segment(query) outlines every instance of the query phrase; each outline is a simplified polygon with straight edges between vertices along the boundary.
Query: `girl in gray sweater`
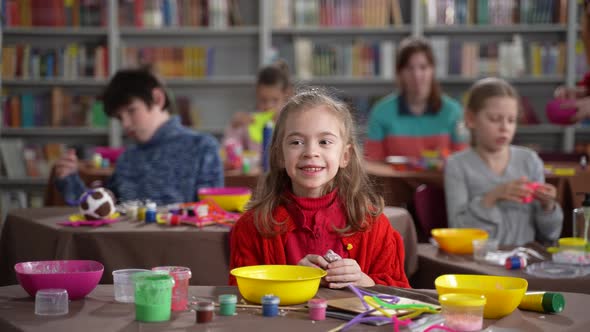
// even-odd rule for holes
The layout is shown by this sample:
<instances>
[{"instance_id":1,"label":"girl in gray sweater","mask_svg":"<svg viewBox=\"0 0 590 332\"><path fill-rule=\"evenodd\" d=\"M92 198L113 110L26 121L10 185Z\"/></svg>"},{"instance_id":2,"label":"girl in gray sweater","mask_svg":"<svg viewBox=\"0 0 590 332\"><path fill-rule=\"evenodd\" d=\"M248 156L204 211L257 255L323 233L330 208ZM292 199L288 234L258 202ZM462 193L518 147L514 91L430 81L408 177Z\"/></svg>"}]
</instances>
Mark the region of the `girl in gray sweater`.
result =
<instances>
[{"instance_id":1,"label":"girl in gray sweater","mask_svg":"<svg viewBox=\"0 0 590 332\"><path fill-rule=\"evenodd\" d=\"M466 110L466 122L472 133L472 148L455 154L448 159L445 170L445 188L449 227L471 227L484 229L502 245L521 245L530 241L552 242L559 238L563 222L563 213L556 199L556 189L553 185L545 183L543 167L543 163L535 152L529 149L510 145L516 129L518 113L518 96L514 88L504 80L493 78L486 78L475 83L470 90Z\"/></svg>"}]
</instances>

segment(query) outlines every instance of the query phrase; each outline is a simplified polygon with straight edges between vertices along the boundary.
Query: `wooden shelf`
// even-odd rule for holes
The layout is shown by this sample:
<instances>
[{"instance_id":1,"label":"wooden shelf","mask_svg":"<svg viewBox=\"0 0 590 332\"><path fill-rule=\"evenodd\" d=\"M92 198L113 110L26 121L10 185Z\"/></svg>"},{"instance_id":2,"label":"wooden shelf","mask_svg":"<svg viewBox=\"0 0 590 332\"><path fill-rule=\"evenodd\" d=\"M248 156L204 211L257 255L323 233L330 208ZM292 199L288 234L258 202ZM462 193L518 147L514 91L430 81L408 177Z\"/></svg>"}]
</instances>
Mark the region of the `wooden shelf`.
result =
<instances>
[{"instance_id":1,"label":"wooden shelf","mask_svg":"<svg viewBox=\"0 0 590 332\"><path fill-rule=\"evenodd\" d=\"M510 34L521 33L550 33L555 32L564 33L568 30L566 25L552 24L525 24L503 25L446 25L424 26L424 33L429 34L491 34L506 33Z\"/></svg>"},{"instance_id":2,"label":"wooden shelf","mask_svg":"<svg viewBox=\"0 0 590 332\"><path fill-rule=\"evenodd\" d=\"M316 77L309 79L296 79L296 82L299 83L315 85L357 85L361 86L374 85L389 85L393 86L394 82L394 78L368 77L340 77L337 76L333 77Z\"/></svg>"},{"instance_id":3,"label":"wooden shelf","mask_svg":"<svg viewBox=\"0 0 590 332\"><path fill-rule=\"evenodd\" d=\"M565 84L565 78L561 76L541 76L539 77L525 76L522 77L514 78L505 78L508 82L515 84L539 84L543 85L548 84ZM437 78L441 84L472 84L479 79L484 77L472 77L450 76Z\"/></svg>"},{"instance_id":4,"label":"wooden shelf","mask_svg":"<svg viewBox=\"0 0 590 332\"><path fill-rule=\"evenodd\" d=\"M272 33L278 35L389 35L396 34L403 35L408 34L412 31L409 26L405 25L400 27L303 27L281 28L276 28L272 29Z\"/></svg>"},{"instance_id":5,"label":"wooden shelf","mask_svg":"<svg viewBox=\"0 0 590 332\"><path fill-rule=\"evenodd\" d=\"M12 179L10 178L0 177L0 184L2 187L7 186L5 187L12 186L43 186L47 185L49 179L45 178L32 178L34 177L26 178Z\"/></svg>"},{"instance_id":6,"label":"wooden shelf","mask_svg":"<svg viewBox=\"0 0 590 332\"><path fill-rule=\"evenodd\" d=\"M255 85L256 79L254 76L233 76L229 77L215 77L193 78L170 78L164 80L166 85L170 87L201 86L230 86Z\"/></svg>"},{"instance_id":7,"label":"wooden shelf","mask_svg":"<svg viewBox=\"0 0 590 332\"><path fill-rule=\"evenodd\" d=\"M107 85L107 79L83 78L74 79L52 78L41 78L39 79L2 79L2 85L10 87L49 87L53 86L76 87L92 87L101 88Z\"/></svg>"},{"instance_id":8,"label":"wooden shelf","mask_svg":"<svg viewBox=\"0 0 590 332\"><path fill-rule=\"evenodd\" d=\"M67 136L83 137L108 136L108 128L80 127L32 127L30 128L0 128L0 136L5 137L11 136L20 137L41 137L45 136L49 137L56 136L62 137Z\"/></svg>"},{"instance_id":9,"label":"wooden shelf","mask_svg":"<svg viewBox=\"0 0 590 332\"><path fill-rule=\"evenodd\" d=\"M107 28L103 27L3 27L2 34L7 37L12 36L29 36L36 37L40 36L67 37L91 36L106 37L108 33Z\"/></svg>"},{"instance_id":10,"label":"wooden shelf","mask_svg":"<svg viewBox=\"0 0 590 332\"><path fill-rule=\"evenodd\" d=\"M250 36L257 36L260 30L260 28L256 26L241 26L237 27L232 27L224 29L216 29L205 27L190 27L158 28L145 28L123 27L120 29L121 37L125 38L128 37L158 37L162 36L167 37L192 37L207 36L220 37L225 36L229 37Z\"/></svg>"}]
</instances>

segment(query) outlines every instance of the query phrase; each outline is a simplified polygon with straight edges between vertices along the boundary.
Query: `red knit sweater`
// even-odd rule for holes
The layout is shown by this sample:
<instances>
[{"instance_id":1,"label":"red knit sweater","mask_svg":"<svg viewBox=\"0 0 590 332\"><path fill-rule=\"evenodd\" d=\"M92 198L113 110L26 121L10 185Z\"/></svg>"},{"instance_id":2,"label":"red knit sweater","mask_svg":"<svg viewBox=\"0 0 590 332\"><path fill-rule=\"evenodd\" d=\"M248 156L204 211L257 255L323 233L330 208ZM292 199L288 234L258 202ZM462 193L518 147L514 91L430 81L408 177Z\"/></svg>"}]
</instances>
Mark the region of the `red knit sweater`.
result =
<instances>
[{"instance_id":1,"label":"red knit sweater","mask_svg":"<svg viewBox=\"0 0 590 332\"><path fill-rule=\"evenodd\" d=\"M403 241L399 233L392 228L387 218L382 214L372 222L370 229L347 236L341 238L342 243L347 250L350 258L356 260L362 271L372 278L376 284L410 288L409 283L404 271L404 252ZM252 211L248 211L241 217L233 228L230 241L230 269L244 266L272 264L287 264L285 245L287 235L294 230L296 226L285 207L279 206L273 213L274 219L278 221L286 220L287 232L271 237L264 237L259 234L255 226ZM230 284L235 285L236 281L234 277L230 275ZM338 208L338 204L333 204L334 208Z\"/></svg>"}]
</instances>

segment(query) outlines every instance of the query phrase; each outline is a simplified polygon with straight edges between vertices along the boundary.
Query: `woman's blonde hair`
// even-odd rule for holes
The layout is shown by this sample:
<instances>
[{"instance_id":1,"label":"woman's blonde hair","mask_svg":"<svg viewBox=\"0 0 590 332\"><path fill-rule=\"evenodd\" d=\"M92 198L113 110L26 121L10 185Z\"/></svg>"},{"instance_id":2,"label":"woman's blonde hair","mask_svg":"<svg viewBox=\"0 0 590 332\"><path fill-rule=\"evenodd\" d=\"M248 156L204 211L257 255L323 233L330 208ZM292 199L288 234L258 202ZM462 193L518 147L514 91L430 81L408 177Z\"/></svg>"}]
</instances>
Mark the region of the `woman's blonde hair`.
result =
<instances>
[{"instance_id":1,"label":"woman's blonde hair","mask_svg":"<svg viewBox=\"0 0 590 332\"><path fill-rule=\"evenodd\" d=\"M508 97L513 98L518 101L519 100L519 96L515 88L509 83L503 79L495 77L487 77L489 78L484 78L477 81L472 85L467 94L466 107L466 111L476 114L485 107L486 102L491 98L496 97ZM476 146L473 133L471 136L471 146Z\"/></svg>"},{"instance_id":2,"label":"woman's blonde hair","mask_svg":"<svg viewBox=\"0 0 590 332\"><path fill-rule=\"evenodd\" d=\"M349 145L350 159L346 167L340 168L335 177L323 190L323 194L327 194L337 187L339 197L346 211L347 224L345 228L335 230L341 233L352 233L365 230L369 226L367 218L378 216L383 210L383 201L381 197L376 195L370 186L368 177L363 168L360 149L356 140L355 125L348 105L318 88L306 88L289 99L279 114L272 137L270 145L270 170L258 184L256 191L248 209L253 211L255 224L259 233L265 236L272 236L286 231L284 226L286 220L274 220L273 212L278 206L290 203L284 194L284 190L291 190L291 181L284 167L283 149L282 144L284 138L287 121L290 115L321 106L327 106L340 119L342 126L342 137L345 145Z\"/></svg>"}]
</instances>

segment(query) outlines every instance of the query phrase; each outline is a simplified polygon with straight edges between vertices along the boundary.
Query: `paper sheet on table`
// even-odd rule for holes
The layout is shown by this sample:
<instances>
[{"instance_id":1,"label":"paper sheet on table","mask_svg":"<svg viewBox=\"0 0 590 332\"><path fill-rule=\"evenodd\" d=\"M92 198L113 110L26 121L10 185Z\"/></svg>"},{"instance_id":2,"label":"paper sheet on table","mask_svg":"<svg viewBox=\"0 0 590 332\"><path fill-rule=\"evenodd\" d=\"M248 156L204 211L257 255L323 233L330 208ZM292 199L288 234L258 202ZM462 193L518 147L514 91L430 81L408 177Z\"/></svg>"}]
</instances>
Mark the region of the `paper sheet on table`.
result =
<instances>
[{"instance_id":1,"label":"paper sheet on table","mask_svg":"<svg viewBox=\"0 0 590 332\"><path fill-rule=\"evenodd\" d=\"M362 313L366 311L366 309L361 301L358 297L354 296L354 297L335 299L328 300L328 305L329 307L358 314ZM411 299L402 297L399 297L400 301L395 304L416 304L427 305L437 309L441 306L429 303ZM413 311L414 310L402 309L397 310L391 309L385 309L387 312L397 316L404 315ZM376 311L371 315L384 315L377 311Z\"/></svg>"}]
</instances>

